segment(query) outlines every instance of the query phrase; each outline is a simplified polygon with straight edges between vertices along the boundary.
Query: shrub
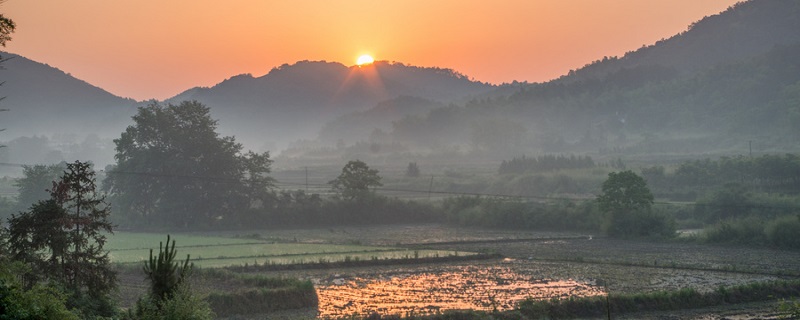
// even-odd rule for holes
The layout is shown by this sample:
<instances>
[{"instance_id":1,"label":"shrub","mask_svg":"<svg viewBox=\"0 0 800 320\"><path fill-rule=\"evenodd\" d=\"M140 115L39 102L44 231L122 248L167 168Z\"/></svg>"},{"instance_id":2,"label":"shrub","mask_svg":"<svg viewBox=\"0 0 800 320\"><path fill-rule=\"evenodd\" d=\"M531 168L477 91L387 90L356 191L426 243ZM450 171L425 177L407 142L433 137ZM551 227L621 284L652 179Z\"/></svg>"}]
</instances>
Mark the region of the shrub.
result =
<instances>
[{"instance_id":1,"label":"shrub","mask_svg":"<svg viewBox=\"0 0 800 320\"><path fill-rule=\"evenodd\" d=\"M800 248L800 215L788 216L779 217L767 223L765 229L766 237L772 245L779 247L794 248Z\"/></svg>"}]
</instances>

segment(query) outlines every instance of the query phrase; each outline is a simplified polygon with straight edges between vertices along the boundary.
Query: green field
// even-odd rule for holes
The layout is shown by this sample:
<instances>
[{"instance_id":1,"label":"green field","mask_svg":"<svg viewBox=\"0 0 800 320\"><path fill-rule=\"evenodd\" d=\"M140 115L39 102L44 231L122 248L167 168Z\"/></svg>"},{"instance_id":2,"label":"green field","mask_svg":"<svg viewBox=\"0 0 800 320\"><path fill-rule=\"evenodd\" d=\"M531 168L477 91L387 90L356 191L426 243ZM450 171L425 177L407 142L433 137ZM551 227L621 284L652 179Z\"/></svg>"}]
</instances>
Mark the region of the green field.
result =
<instances>
[{"instance_id":1,"label":"green field","mask_svg":"<svg viewBox=\"0 0 800 320\"><path fill-rule=\"evenodd\" d=\"M220 267L250 264L287 264L373 260L418 258L431 257L444 257L454 255L464 255L469 253L441 250L410 250L402 248L378 246L308 243L278 243L257 239L247 239L210 236L177 234L172 236L176 243L178 258L183 259L189 254L192 262L201 267ZM106 247L110 252L111 260L116 263L128 264L139 263L148 259L151 248L157 254L159 242L164 242L167 237L163 234L118 232L109 237Z\"/></svg>"}]
</instances>

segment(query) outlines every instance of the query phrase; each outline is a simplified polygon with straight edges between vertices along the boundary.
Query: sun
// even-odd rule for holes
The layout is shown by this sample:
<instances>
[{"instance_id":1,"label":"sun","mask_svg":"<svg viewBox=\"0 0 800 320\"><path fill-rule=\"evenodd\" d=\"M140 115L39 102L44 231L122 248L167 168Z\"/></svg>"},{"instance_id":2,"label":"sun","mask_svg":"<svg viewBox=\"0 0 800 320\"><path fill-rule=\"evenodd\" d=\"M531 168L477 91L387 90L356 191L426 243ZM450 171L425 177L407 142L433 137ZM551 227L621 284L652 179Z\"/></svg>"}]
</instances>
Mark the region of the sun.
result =
<instances>
[{"instance_id":1,"label":"sun","mask_svg":"<svg viewBox=\"0 0 800 320\"><path fill-rule=\"evenodd\" d=\"M374 62L374 58L371 56L366 54L358 57L356 64L360 66L370 64Z\"/></svg>"}]
</instances>

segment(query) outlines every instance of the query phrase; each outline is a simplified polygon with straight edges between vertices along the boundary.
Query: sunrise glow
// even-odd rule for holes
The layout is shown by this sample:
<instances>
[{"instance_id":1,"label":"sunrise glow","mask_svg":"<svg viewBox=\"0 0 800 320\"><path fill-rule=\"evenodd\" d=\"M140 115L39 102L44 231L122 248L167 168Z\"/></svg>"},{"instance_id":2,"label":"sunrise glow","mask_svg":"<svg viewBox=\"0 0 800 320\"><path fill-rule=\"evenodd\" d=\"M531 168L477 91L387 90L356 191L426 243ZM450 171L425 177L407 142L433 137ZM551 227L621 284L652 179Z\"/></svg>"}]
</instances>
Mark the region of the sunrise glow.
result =
<instances>
[{"instance_id":1,"label":"sunrise glow","mask_svg":"<svg viewBox=\"0 0 800 320\"><path fill-rule=\"evenodd\" d=\"M241 0L233 4L207 0L195 1L185 0L141 2L92 0L74 2L27 0L2 2L3 13L19 25L11 41L2 49L51 65L115 94L140 100L153 98L166 99L194 86L212 86L231 76L247 73L262 75L274 67L304 60L317 61L356 62L355 56L380 52L380 59L418 66L451 68L479 80L498 84L513 81L547 81L604 56L616 56L686 30L687 26L705 16L716 14L740 0L699 0L540 1L512 0L500 6L488 1L383 1L378 5L364 6L364 1L275 1ZM144 25L137 19L149 17ZM207 39L224 39L223 44ZM481 21L467 25L462 21Z\"/></svg>"},{"instance_id":2,"label":"sunrise glow","mask_svg":"<svg viewBox=\"0 0 800 320\"><path fill-rule=\"evenodd\" d=\"M360 66L373 63L374 62L374 58L372 56L368 55L362 55L358 57L356 64Z\"/></svg>"}]
</instances>

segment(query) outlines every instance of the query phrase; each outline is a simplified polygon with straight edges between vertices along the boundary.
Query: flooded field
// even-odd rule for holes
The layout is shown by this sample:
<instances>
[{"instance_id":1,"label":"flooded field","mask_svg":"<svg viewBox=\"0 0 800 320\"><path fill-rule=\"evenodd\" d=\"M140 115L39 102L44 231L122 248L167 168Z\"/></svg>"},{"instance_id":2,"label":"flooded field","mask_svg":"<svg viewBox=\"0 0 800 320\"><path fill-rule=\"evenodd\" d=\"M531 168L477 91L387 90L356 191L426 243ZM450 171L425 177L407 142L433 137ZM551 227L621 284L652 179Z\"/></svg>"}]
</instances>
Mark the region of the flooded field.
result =
<instances>
[{"instance_id":1,"label":"flooded field","mask_svg":"<svg viewBox=\"0 0 800 320\"><path fill-rule=\"evenodd\" d=\"M557 297L601 295L605 292L591 281L583 282L570 279L558 280L518 273L511 268L502 266L480 265L482 266L459 266L447 271L435 273L376 274L372 276L333 277L319 282L316 287L319 300L319 317L341 317L355 314L366 315L375 312L385 315L390 314L429 313L447 310L462 309L485 310L508 310L514 308L518 302L527 298L546 299Z\"/></svg>"},{"instance_id":2,"label":"flooded field","mask_svg":"<svg viewBox=\"0 0 800 320\"><path fill-rule=\"evenodd\" d=\"M797 278L800 267L800 252L774 249L706 245L677 242L654 242L618 240L577 234L456 228L434 225L406 226L345 227L301 230L268 230L245 233L259 237L244 237L237 233L218 233L213 235L231 238L258 239L275 242L341 246L386 246L406 250L409 256L427 251L468 252L496 253L504 258L428 263L406 263L306 268L266 271L260 269L242 270L238 272L278 277L287 277L313 281L319 300L319 307L269 314L240 315L230 319L315 319L319 316L331 318L376 312L383 314L405 314L412 311L416 314L454 309L503 310L513 308L517 302L528 297L541 298L636 293L692 288L701 292L709 292L724 286ZM724 313L728 319L771 318L759 316L776 308L777 300L763 305L747 306L735 311L736 306L723 306L707 310L683 310L678 318L715 319L720 317L702 317ZM121 276L123 291L129 293L128 306L146 289L142 284L142 276L138 269L129 276ZM192 286L201 292L238 290L234 284L217 282L210 278L200 279ZM664 319L677 311L630 315L625 319ZM351 259L356 255L350 250Z\"/></svg>"}]
</instances>

